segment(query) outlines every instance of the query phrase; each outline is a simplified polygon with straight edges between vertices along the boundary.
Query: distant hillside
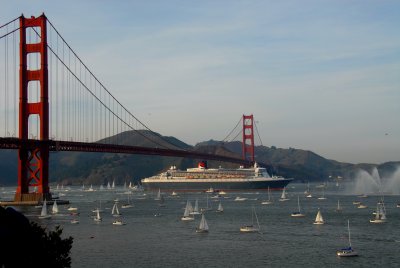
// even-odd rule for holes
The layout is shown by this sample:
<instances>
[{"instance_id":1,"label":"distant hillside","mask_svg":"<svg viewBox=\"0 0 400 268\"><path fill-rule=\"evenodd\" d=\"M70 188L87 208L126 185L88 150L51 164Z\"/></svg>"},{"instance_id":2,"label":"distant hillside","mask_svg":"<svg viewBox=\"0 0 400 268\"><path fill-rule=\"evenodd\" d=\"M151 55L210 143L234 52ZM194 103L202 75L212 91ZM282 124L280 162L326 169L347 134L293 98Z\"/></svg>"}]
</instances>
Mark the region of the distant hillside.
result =
<instances>
[{"instance_id":1,"label":"distant hillside","mask_svg":"<svg viewBox=\"0 0 400 268\"><path fill-rule=\"evenodd\" d=\"M196 166L198 160L173 157L149 156L121 154L92 153L74 152L50 152L50 183L97 185L107 183L115 179L118 184L131 181L136 183L142 178L156 174L174 164L181 169ZM286 149L262 146L257 146L254 151L257 162L264 164L271 174L280 175L302 181L325 181L331 176L340 176L346 178L352 178L355 172L361 168L370 171L376 166L381 174L390 174L399 166L400 162L390 162L379 165L371 164L359 164L355 165L326 159L310 151L292 148ZM138 146L155 146L153 140L160 146L167 145L166 141L173 144L178 148L192 149L204 153L211 153L229 156L241 157L242 143L238 142L223 143L219 141L210 140L191 146L173 137L166 137L156 133L143 130L138 132L126 132L108 138L99 142L114 142L118 140L119 144ZM1 150L0 155L0 185L15 185L17 181L17 151ZM208 161L209 167L237 167L237 164L214 161Z\"/></svg>"},{"instance_id":2,"label":"distant hillside","mask_svg":"<svg viewBox=\"0 0 400 268\"><path fill-rule=\"evenodd\" d=\"M328 180L330 176L335 177L340 176L344 178L353 178L355 173L359 170L363 169L371 173L373 168L377 168L382 176L390 175L400 166L400 162L389 162L378 165L376 164L356 164L344 163L333 160L326 159L310 151L292 148L286 149L262 146L255 146L255 158L257 162L265 164L270 174L280 175L285 177L292 178L299 181L324 181ZM238 141L227 143L212 140L199 143L195 146L222 146L238 155L242 155L242 143Z\"/></svg>"}]
</instances>

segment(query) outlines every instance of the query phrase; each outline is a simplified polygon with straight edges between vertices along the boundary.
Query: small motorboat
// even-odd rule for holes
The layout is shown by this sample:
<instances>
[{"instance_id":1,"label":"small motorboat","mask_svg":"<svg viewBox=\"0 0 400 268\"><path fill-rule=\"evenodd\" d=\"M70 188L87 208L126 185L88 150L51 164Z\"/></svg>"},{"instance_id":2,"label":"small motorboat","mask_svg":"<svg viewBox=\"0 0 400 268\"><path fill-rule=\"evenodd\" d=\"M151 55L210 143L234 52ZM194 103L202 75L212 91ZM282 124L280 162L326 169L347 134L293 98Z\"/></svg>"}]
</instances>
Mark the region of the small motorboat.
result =
<instances>
[{"instance_id":1,"label":"small motorboat","mask_svg":"<svg viewBox=\"0 0 400 268\"><path fill-rule=\"evenodd\" d=\"M112 224L115 225L125 225L127 224L120 219L115 219L117 220L114 220Z\"/></svg>"}]
</instances>

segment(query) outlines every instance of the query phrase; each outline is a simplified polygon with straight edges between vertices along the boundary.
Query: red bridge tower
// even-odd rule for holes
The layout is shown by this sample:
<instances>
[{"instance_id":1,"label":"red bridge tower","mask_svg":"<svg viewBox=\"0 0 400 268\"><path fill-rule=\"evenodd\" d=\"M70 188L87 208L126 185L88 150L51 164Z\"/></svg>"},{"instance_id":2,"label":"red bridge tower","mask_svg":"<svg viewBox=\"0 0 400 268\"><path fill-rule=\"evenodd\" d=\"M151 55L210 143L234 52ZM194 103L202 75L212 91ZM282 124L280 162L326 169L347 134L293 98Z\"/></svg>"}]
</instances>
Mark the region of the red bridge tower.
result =
<instances>
[{"instance_id":1,"label":"red bridge tower","mask_svg":"<svg viewBox=\"0 0 400 268\"><path fill-rule=\"evenodd\" d=\"M38 115L40 136L37 138L41 141L35 147L20 147L18 154L18 184L14 200L17 201L40 201L44 199L51 199L48 183L49 163L49 148L47 143L42 141L48 141L49 135L49 113L48 90L48 71L47 42L47 19L43 13L41 16L28 18L20 17L20 58L19 81L20 96L19 97L19 138L23 140L28 140L29 125L28 120L30 115ZM38 81L40 85L40 97L38 102L29 102L28 98L29 82ZM40 42L36 43L26 43L26 30L33 27L36 29L40 28ZM28 70L28 54L35 53L39 54L40 62L40 69L34 70Z\"/></svg>"},{"instance_id":2,"label":"red bridge tower","mask_svg":"<svg viewBox=\"0 0 400 268\"><path fill-rule=\"evenodd\" d=\"M243 159L247 159L253 162L255 161L254 152L254 136L253 119L253 115L243 115L243 140L242 145Z\"/></svg>"}]
</instances>

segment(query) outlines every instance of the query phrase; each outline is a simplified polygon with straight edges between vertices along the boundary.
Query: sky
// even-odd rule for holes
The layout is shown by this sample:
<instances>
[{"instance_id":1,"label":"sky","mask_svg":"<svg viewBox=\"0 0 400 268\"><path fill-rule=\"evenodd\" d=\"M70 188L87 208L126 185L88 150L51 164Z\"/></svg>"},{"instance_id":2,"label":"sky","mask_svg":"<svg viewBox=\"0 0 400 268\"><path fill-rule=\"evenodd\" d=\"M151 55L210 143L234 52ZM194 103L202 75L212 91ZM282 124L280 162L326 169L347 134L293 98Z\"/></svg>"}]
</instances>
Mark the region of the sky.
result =
<instances>
[{"instance_id":1,"label":"sky","mask_svg":"<svg viewBox=\"0 0 400 268\"><path fill-rule=\"evenodd\" d=\"M233 129L243 114L254 114L262 145L310 150L326 158L349 163L380 163L400 160L400 1L370 0L304 0L300 1L246 0L183 1L171 0L147 1L44 1L0 0L0 25L23 14L27 17L38 16L44 12L48 18L88 67L126 108L153 130L166 136L173 136L191 145L210 139L221 140Z\"/></svg>"}]
</instances>

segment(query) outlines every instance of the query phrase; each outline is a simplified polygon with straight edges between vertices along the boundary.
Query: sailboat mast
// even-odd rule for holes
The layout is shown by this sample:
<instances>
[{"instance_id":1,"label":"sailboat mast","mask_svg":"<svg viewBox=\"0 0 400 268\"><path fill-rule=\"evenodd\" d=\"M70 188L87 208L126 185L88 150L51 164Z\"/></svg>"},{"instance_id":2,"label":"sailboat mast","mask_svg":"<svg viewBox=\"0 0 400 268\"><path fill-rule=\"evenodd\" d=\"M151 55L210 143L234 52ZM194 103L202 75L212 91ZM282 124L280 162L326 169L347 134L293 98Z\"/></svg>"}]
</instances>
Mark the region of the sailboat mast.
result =
<instances>
[{"instance_id":1,"label":"sailboat mast","mask_svg":"<svg viewBox=\"0 0 400 268\"><path fill-rule=\"evenodd\" d=\"M348 221L348 229L349 243L350 249L351 247L351 238L350 233L349 220Z\"/></svg>"},{"instance_id":2,"label":"sailboat mast","mask_svg":"<svg viewBox=\"0 0 400 268\"><path fill-rule=\"evenodd\" d=\"M300 209L299 196L298 197L298 211L300 214Z\"/></svg>"}]
</instances>

